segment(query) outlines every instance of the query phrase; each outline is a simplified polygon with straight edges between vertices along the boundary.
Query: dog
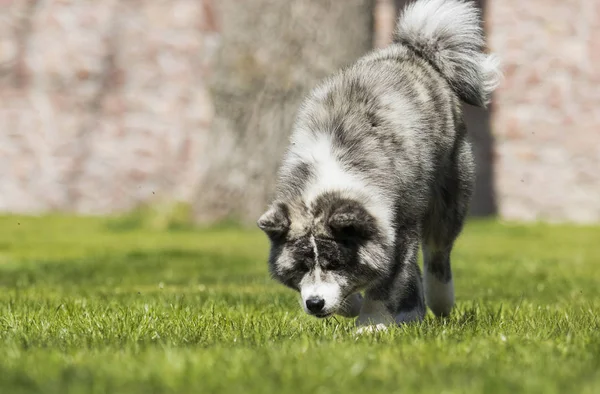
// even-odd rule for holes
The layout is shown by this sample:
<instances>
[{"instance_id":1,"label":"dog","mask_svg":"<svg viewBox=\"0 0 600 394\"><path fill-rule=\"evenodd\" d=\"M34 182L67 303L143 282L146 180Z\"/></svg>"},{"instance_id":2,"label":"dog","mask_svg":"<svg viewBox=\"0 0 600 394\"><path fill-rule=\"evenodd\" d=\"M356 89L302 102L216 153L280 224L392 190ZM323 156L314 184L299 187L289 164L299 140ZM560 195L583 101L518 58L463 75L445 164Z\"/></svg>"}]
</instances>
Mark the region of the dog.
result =
<instances>
[{"instance_id":1,"label":"dog","mask_svg":"<svg viewBox=\"0 0 600 394\"><path fill-rule=\"evenodd\" d=\"M465 220L474 188L475 164L462 113L462 102L485 108L501 78L497 56L484 53L484 41L479 11L473 2L461 0L419 0L406 6L397 22L392 42L388 47L373 51L323 81L310 92L298 110L291 134L290 143L279 168L273 200L256 224L270 239L269 270L274 279L301 294L303 311L320 319L336 314L355 318L360 331L384 329L390 325L417 322L424 319L428 306L435 316L448 316L454 305L454 291L451 267L451 252ZM423 275L418 262L419 247L423 250Z\"/></svg>"}]
</instances>

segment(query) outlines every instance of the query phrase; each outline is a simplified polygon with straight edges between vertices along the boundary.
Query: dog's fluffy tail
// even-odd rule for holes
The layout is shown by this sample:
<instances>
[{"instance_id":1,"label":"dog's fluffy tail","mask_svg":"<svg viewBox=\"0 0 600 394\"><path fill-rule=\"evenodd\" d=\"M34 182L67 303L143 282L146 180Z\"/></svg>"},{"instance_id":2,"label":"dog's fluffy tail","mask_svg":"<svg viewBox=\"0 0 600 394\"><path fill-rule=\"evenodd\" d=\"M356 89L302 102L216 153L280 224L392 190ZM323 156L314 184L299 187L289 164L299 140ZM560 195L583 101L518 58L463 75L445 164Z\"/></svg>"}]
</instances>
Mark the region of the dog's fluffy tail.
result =
<instances>
[{"instance_id":1,"label":"dog's fluffy tail","mask_svg":"<svg viewBox=\"0 0 600 394\"><path fill-rule=\"evenodd\" d=\"M394 42L409 47L425 59L444 76L461 99L469 104L484 107L489 103L492 93L499 83L501 76L498 57L484 53L484 40L480 12L473 1L457 0L418 0L406 7L399 19L394 36Z\"/></svg>"}]
</instances>

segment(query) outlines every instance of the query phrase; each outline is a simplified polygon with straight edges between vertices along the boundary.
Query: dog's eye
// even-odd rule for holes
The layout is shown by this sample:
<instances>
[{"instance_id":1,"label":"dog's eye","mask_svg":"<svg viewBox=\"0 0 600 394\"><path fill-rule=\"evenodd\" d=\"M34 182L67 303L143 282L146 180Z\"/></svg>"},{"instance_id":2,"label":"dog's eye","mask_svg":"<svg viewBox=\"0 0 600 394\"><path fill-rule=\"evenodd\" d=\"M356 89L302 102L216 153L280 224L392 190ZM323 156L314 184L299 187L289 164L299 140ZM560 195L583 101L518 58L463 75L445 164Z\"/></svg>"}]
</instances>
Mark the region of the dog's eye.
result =
<instances>
[{"instance_id":1,"label":"dog's eye","mask_svg":"<svg viewBox=\"0 0 600 394\"><path fill-rule=\"evenodd\" d=\"M314 265L315 255L313 247L311 245L304 242L296 242L294 245L294 259L298 264L298 266L304 269L308 269Z\"/></svg>"},{"instance_id":2,"label":"dog's eye","mask_svg":"<svg viewBox=\"0 0 600 394\"><path fill-rule=\"evenodd\" d=\"M329 271L334 271L340 269L340 268L342 265L340 261L334 260L329 260L321 262L321 266L325 269Z\"/></svg>"},{"instance_id":3,"label":"dog's eye","mask_svg":"<svg viewBox=\"0 0 600 394\"><path fill-rule=\"evenodd\" d=\"M346 226L335 228L332 230L336 242L340 243L345 244L356 238L360 237L361 233L356 227L349 225L351 226Z\"/></svg>"}]
</instances>

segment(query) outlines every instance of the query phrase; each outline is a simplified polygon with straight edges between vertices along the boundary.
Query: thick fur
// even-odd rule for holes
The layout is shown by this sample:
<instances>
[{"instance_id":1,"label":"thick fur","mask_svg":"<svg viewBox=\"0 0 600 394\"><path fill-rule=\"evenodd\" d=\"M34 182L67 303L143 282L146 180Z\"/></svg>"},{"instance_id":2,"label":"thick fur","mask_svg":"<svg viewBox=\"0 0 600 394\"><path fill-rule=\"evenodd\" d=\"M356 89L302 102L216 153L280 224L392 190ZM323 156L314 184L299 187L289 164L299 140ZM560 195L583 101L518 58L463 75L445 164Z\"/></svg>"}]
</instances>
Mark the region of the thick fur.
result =
<instances>
[{"instance_id":1,"label":"thick fur","mask_svg":"<svg viewBox=\"0 0 600 394\"><path fill-rule=\"evenodd\" d=\"M431 63L433 67L443 74L460 98L466 102L478 106L484 106L489 103L493 90L497 87L500 77L498 70L499 63L496 56L483 53L484 42L478 9L469 1L426 0L410 4L405 10L397 26L394 37L394 42L407 46Z\"/></svg>"},{"instance_id":2,"label":"thick fur","mask_svg":"<svg viewBox=\"0 0 600 394\"><path fill-rule=\"evenodd\" d=\"M472 193L475 173L473 158L462 116L461 101L485 107L498 80L497 60L482 52L483 41L478 12L473 3L459 0L421 0L408 6L399 20L393 44L387 48L370 53L326 80L313 90L300 109L292 132L291 143L281 165L274 202L258 221L259 227L268 234L271 242L269 265L271 274L276 280L301 293L303 306L306 312L319 317L332 315L358 316L357 324L378 329L392 323L420 321L426 313L425 302L436 315L448 315L454 302L450 256L454 242L461 231ZM424 280L417 263L418 251L421 245L424 257Z\"/></svg>"}]
</instances>

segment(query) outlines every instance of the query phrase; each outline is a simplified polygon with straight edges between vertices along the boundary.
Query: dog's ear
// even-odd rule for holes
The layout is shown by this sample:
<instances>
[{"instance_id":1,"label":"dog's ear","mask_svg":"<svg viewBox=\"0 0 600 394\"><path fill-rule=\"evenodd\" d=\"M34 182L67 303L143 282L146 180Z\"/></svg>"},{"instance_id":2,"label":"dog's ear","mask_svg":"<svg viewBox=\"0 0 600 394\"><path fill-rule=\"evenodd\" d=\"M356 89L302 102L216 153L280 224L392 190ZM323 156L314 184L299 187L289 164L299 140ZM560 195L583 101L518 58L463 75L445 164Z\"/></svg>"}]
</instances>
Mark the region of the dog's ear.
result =
<instances>
[{"instance_id":1,"label":"dog's ear","mask_svg":"<svg viewBox=\"0 0 600 394\"><path fill-rule=\"evenodd\" d=\"M276 204L269 208L258 220L256 225L270 237L277 237L284 236L290 228L290 222L287 207L283 204Z\"/></svg>"},{"instance_id":2,"label":"dog's ear","mask_svg":"<svg viewBox=\"0 0 600 394\"><path fill-rule=\"evenodd\" d=\"M341 201L333 210L327 222L334 235L337 236L352 238L360 238L367 239L376 234L376 223L375 219L360 203L352 201Z\"/></svg>"}]
</instances>

